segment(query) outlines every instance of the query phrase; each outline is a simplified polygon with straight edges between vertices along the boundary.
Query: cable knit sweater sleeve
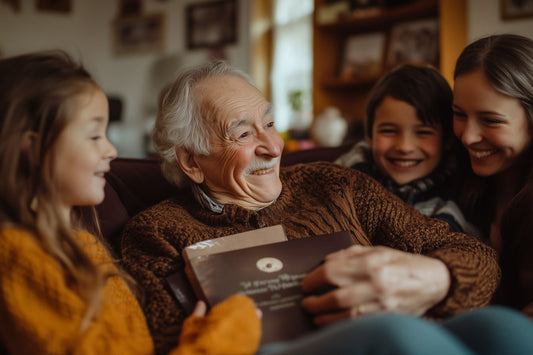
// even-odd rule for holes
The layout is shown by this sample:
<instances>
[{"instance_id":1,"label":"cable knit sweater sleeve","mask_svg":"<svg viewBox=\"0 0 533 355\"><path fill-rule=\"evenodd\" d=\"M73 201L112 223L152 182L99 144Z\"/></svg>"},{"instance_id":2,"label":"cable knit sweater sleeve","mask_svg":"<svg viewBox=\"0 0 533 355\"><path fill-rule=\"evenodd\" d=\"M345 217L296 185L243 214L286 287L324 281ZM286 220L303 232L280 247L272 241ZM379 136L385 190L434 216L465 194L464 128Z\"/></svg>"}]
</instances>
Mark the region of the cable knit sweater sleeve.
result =
<instances>
[{"instance_id":1,"label":"cable knit sweater sleeve","mask_svg":"<svg viewBox=\"0 0 533 355\"><path fill-rule=\"evenodd\" d=\"M451 276L451 285L447 297L427 312L429 317L442 318L466 310L488 304L499 282L500 273L494 249L467 235L450 231L448 224L440 220L427 217L404 203L374 180L363 174L327 164L316 164L320 174L314 168L313 176L324 176L323 184L330 184L332 194L329 198L337 201L344 207L332 213L339 215L349 213L356 216L365 235L359 235L363 244L366 237L371 245L383 245L409 252L426 255L440 259L446 264ZM300 185L305 186L305 176ZM346 201L340 202L344 194ZM349 219L349 215L341 218Z\"/></svg>"},{"instance_id":2,"label":"cable knit sweater sleeve","mask_svg":"<svg viewBox=\"0 0 533 355\"><path fill-rule=\"evenodd\" d=\"M106 301L102 303L97 319L91 323L87 331L80 333L80 324L86 310L85 303L69 285L58 263L41 249L30 233L19 229L1 230L0 267L0 327L1 341L11 354L148 354L153 353L153 345L141 309L125 283L117 276L110 277L103 291L103 296ZM96 262L110 262L102 246L95 241L94 237L86 233L80 233L87 250Z\"/></svg>"},{"instance_id":3,"label":"cable knit sweater sleeve","mask_svg":"<svg viewBox=\"0 0 533 355\"><path fill-rule=\"evenodd\" d=\"M119 276L109 277L103 291L100 312L85 332L80 332L80 324L86 310L85 303L69 285L56 261L43 251L29 233L21 230L12 229L0 231L1 246L0 253L0 342L10 354L154 354L154 349L145 319L137 302L127 286ZM180 347L171 350L173 355L225 354L248 355L256 352L260 337L260 326L253 301L246 296L234 296L218 304L205 317L191 316L184 324ZM81 232L77 235L93 261L109 271L116 271L106 252L91 234Z\"/></svg>"}]
</instances>

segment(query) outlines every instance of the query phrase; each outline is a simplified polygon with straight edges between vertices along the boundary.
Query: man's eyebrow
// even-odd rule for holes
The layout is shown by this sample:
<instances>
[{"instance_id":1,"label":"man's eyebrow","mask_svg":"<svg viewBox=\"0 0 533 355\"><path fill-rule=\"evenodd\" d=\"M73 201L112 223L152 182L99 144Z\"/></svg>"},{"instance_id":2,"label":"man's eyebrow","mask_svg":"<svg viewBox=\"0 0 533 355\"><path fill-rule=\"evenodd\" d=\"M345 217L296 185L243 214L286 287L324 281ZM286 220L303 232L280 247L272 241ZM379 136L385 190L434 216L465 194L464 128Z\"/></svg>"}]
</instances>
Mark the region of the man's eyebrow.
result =
<instances>
[{"instance_id":1,"label":"man's eyebrow","mask_svg":"<svg viewBox=\"0 0 533 355\"><path fill-rule=\"evenodd\" d=\"M231 132L239 128L240 127L248 124L251 125L252 120L250 117L246 116L231 123L228 128L228 131ZM273 109L271 104L269 104L264 111L263 117L264 117L272 115L272 113Z\"/></svg>"},{"instance_id":2,"label":"man's eyebrow","mask_svg":"<svg viewBox=\"0 0 533 355\"><path fill-rule=\"evenodd\" d=\"M239 119L231 123L228 128L228 131L231 132L239 128L240 127L246 125L247 123L248 125L251 120L249 117L246 117Z\"/></svg>"},{"instance_id":3,"label":"man's eyebrow","mask_svg":"<svg viewBox=\"0 0 533 355\"><path fill-rule=\"evenodd\" d=\"M268 104L267 108L265 109L264 116L270 115L272 114L273 110L272 104Z\"/></svg>"}]
</instances>

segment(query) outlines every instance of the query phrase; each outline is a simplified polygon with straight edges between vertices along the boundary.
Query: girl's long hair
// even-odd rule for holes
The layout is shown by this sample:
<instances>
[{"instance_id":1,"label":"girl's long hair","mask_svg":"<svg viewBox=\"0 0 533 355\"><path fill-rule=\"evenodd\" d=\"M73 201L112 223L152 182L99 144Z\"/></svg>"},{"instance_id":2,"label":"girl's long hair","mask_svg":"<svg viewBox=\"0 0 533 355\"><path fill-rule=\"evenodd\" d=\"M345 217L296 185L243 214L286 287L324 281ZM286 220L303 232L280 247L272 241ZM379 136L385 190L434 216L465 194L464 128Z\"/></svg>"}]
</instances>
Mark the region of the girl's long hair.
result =
<instances>
[{"instance_id":1,"label":"girl's long hair","mask_svg":"<svg viewBox=\"0 0 533 355\"><path fill-rule=\"evenodd\" d=\"M531 233L533 226L533 142L529 147L524 151L516 168L520 170L521 181L517 181L517 191L502 215L501 230L503 245L500 255L500 265L502 269L502 282L495 301L520 308L533 301L533 262L530 261L533 250L533 238ZM533 137L533 40L519 35L505 34L486 37L473 42L464 49L457 61L454 78L481 69L493 88L503 94L518 100L526 113L530 137ZM473 173L466 150L462 150L461 159L465 174L460 203L466 214L475 221L488 236L490 225L496 215L496 203L494 196L494 177L480 178Z\"/></svg>"},{"instance_id":2,"label":"girl's long hair","mask_svg":"<svg viewBox=\"0 0 533 355\"><path fill-rule=\"evenodd\" d=\"M88 305L80 330L85 330L92 318L98 311L100 296L106 276L99 272L96 266L83 251L79 243L74 237L74 228L81 227L81 215L72 216L72 221L77 221L74 226L60 214L58 195L56 190L52 168L53 164L53 149L57 138L67 124L76 107L77 96L98 87L86 70L79 64L75 62L64 52L55 51L22 55L0 60L0 229L12 226L30 231L44 250L59 262L63 269L68 282ZM31 132L33 141L30 148L26 146L28 132Z\"/></svg>"}]
</instances>

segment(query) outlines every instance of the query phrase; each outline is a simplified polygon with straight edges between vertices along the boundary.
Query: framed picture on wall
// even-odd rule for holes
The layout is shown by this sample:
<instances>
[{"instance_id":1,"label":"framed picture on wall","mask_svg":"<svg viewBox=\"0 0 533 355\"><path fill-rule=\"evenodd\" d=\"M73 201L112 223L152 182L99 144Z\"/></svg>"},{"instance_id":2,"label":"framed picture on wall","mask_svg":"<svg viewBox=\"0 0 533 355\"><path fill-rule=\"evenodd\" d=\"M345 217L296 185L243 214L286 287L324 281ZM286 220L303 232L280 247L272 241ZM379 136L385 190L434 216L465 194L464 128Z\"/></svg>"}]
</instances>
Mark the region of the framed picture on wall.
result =
<instances>
[{"instance_id":1,"label":"framed picture on wall","mask_svg":"<svg viewBox=\"0 0 533 355\"><path fill-rule=\"evenodd\" d=\"M120 0L119 3L119 15L120 17L141 15L142 11L142 5L141 0Z\"/></svg>"},{"instance_id":2,"label":"framed picture on wall","mask_svg":"<svg viewBox=\"0 0 533 355\"><path fill-rule=\"evenodd\" d=\"M382 74L386 35L383 31L371 33L354 35L347 38L344 45L344 51L340 71L340 75L341 79L358 79L377 78Z\"/></svg>"},{"instance_id":3,"label":"framed picture on wall","mask_svg":"<svg viewBox=\"0 0 533 355\"><path fill-rule=\"evenodd\" d=\"M533 0L500 0L500 8L501 18L505 20L510 19L522 18L529 17L533 17Z\"/></svg>"},{"instance_id":4,"label":"framed picture on wall","mask_svg":"<svg viewBox=\"0 0 533 355\"><path fill-rule=\"evenodd\" d=\"M157 52L163 50L165 45L165 19L163 14L151 14L147 15L123 17L116 19L113 26L114 48L114 52L118 55L140 53Z\"/></svg>"},{"instance_id":5,"label":"framed picture on wall","mask_svg":"<svg viewBox=\"0 0 533 355\"><path fill-rule=\"evenodd\" d=\"M391 31L387 53L387 68L390 69L402 64L411 64L420 65L429 64L438 67L439 61L439 30L437 18L426 19L400 23L394 26Z\"/></svg>"},{"instance_id":6,"label":"framed picture on wall","mask_svg":"<svg viewBox=\"0 0 533 355\"><path fill-rule=\"evenodd\" d=\"M37 0L36 5L37 5L37 9L41 11L48 11L68 13L71 11L71 0Z\"/></svg>"},{"instance_id":7,"label":"framed picture on wall","mask_svg":"<svg viewBox=\"0 0 533 355\"><path fill-rule=\"evenodd\" d=\"M188 49L211 48L219 47L237 42L237 4L236 0L224 0L189 4L186 8L186 44Z\"/></svg>"}]
</instances>

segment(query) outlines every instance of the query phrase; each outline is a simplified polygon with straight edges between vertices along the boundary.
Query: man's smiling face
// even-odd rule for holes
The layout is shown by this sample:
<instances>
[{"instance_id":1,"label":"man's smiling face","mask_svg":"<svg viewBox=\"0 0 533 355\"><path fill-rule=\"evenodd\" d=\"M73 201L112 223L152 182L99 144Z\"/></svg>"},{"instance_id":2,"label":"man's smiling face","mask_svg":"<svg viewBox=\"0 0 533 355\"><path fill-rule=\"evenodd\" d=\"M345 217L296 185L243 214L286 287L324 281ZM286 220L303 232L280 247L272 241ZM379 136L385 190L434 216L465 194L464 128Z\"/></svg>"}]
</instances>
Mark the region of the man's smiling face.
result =
<instances>
[{"instance_id":1,"label":"man's smiling face","mask_svg":"<svg viewBox=\"0 0 533 355\"><path fill-rule=\"evenodd\" d=\"M275 128L270 105L260 91L239 76L227 75L203 80L194 88L200 106L211 130L210 156L195 155L194 159L201 172L200 178L192 179L197 183L201 183L211 196L223 204L234 204L253 209L267 206L281 194L281 182L279 177L280 159L283 148L283 140Z\"/></svg>"}]
</instances>

